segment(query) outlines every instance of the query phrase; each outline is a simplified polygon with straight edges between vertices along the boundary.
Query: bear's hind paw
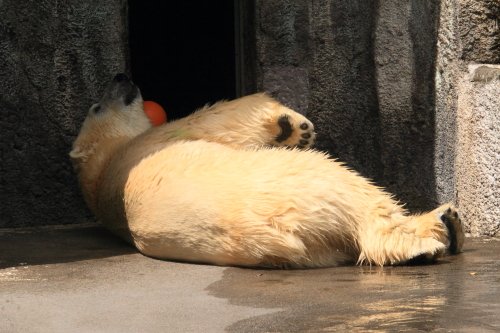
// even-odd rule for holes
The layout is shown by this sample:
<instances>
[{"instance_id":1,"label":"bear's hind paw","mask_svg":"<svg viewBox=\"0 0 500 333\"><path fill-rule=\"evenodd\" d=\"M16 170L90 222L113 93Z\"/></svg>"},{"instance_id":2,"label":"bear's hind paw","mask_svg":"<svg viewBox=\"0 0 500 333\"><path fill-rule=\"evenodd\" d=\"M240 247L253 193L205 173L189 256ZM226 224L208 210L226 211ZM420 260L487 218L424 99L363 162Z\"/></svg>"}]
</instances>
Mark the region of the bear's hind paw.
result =
<instances>
[{"instance_id":1,"label":"bear's hind paw","mask_svg":"<svg viewBox=\"0 0 500 333\"><path fill-rule=\"evenodd\" d=\"M442 214L440 217L441 220L445 225L448 231L449 244L448 249L449 254L456 254L460 252L462 248L464 241L464 235L463 226L461 220L457 211L452 207L448 207Z\"/></svg>"},{"instance_id":2,"label":"bear's hind paw","mask_svg":"<svg viewBox=\"0 0 500 333\"><path fill-rule=\"evenodd\" d=\"M279 146L295 147L303 149L311 147L313 145L315 137L314 126L308 119L297 113L292 114L283 114L278 117L276 124L279 130L278 134L274 139L274 145Z\"/></svg>"}]
</instances>

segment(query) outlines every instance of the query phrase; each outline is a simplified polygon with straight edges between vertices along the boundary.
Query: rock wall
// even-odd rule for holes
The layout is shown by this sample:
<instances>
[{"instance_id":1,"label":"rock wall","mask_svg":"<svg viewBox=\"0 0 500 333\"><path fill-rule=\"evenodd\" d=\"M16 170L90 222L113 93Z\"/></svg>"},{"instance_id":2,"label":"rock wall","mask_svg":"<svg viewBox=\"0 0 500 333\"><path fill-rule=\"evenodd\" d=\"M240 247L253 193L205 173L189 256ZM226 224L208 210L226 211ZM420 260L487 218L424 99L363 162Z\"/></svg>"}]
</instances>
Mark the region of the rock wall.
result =
<instances>
[{"instance_id":1,"label":"rock wall","mask_svg":"<svg viewBox=\"0 0 500 333\"><path fill-rule=\"evenodd\" d=\"M461 49L461 59L467 62L484 63L489 63L496 64L500 63L500 1L496 0L459 0L458 3L459 8L457 21L459 25L459 34Z\"/></svg>"},{"instance_id":2,"label":"rock wall","mask_svg":"<svg viewBox=\"0 0 500 333\"><path fill-rule=\"evenodd\" d=\"M500 183L497 178L500 171L500 129L497 125L500 112L500 70L496 64L500 64L500 1L444 0L441 2L436 74L436 139L434 144L436 148L436 191L439 202L453 201L460 210L468 232L473 236L486 235L491 236L500 235L500 223L497 218L500 213Z\"/></svg>"},{"instance_id":3,"label":"rock wall","mask_svg":"<svg viewBox=\"0 0 500 333\"><path fill-rule=\"evenodd\" d=\"M61 224L83 222L89 214L81 198L68 156L73 139L77 133L89 106L97 99L106 81L115 73L127 69L127 8L125 0L52 1L48 0L32 1L2 0L0 4L0 120L0 227L14 227L30 225Z\"/></svg>"},{"instance_id":4,"label":"rock wall","mask_svg":"<svg viewBox=\"0 0 500 333\"><path fill-rule=\"evenodd\" d=\"M436 201L440 203L447 202L456 202L456 184L455 169L457 130L456 115L458 94L456 88L462 65L460 61L460 45L458 19L459 7L456 0L444 0L440 3L438 34L436 50L435 79L435 118L434 165Z\"/></svg>"},{"instance_id":5,"label":"rock wall","mask_svg":"<svg viewBox=\"0 0 500 333\"><path fill-rule=\"evenodd\" d=\"M491 236L500 235L500 221L498 217L500 213L500 77L500 66L470 65L470 72L466 72L460 79L458 86L457 132L456 179L457 202L468 228L472 235L486 235ZM480 74L482 70L488 71L492 74Z\"/></svg>"},{"instance_id":6,"label":"rock wall","mask_svg":"<svg viewBox=\"0 0 500 333\"><path fill-rule=\"evenodd\" d=\"M257 79L259 88L270 92L283 102L305 114L316 124L318 135L317 148L328 151L365 176L386 187L412 209L430 209L436 204L434 162L435 119L434 72L439 6L430 1L343 1L337 0L312 2L292 1L263 1L257 1L256 26L259 71Z\"/></svg>"},{"instance_id":7,"label":"rock wall","mask_svg":"<svg viewBox=\"0 0 500 333\"><path fill-rule=\"evenodd\" d=\"M434 169L436 124L434 115L436 101L434 72L435 68L437 31L439 15L439 4L434 1L415 1L385 0L378 2L376 9L375 43L374 48L375 68L377 80L375 81L379 109L381 158L382 162L382 178L380 183L393 193L413 211L430 210L438 204L436 194L436 178Z\"/></svg>"}]
</instances>

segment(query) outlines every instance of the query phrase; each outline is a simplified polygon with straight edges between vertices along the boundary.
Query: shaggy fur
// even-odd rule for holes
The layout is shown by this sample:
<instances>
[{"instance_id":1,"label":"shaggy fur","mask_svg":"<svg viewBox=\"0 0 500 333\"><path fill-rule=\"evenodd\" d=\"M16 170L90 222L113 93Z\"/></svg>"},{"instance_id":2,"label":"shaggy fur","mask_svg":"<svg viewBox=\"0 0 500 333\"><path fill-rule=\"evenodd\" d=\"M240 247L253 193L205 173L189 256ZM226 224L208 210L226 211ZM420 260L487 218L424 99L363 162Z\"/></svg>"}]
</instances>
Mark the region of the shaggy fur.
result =
<instances>
[{"instance_id":1,"label":"shaggy fur","mask_svg":"<svg viewBox=\"0 0 500 333\"><path fill-rule=\"evenodd\" d=\"M410 215L384 191L323 153L306 148L314 141L313 125L301 115L287 108L264 94L258 94L204 108L183 119L152 129L143 111L140 91L123 75L118 75L110 84L99 104L91 108L70 155L75 165L85 199L94 213L108 228L132 243L145 255L157 258L209 263L222 265L289 267L319 267L353 263L366 263L380 265L404 263L415 258L434 259L448 249L453 253L459 253L464 240L461 222L453 206L445 205L423 215Z\"/></svg>"}]
</instances>

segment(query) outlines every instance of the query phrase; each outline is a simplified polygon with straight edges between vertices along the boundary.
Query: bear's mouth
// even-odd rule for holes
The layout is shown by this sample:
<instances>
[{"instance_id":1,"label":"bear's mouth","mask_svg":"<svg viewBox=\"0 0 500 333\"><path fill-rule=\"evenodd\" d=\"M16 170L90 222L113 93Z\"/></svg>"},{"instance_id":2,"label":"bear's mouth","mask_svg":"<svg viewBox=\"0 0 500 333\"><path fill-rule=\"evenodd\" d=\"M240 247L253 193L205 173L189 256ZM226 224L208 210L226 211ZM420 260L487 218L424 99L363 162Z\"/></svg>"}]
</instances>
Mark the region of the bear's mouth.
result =
<instances>
[{"instance_id":1,"label":"bear's mouth","mask_svg":"<svg viewBox=\"0 0 500 333\"><path fill-rule=\"evenodd\" d=\"M138 86L133 85L129 91L125 96L124 102L127 107L129 105L137 98L139 90L137 87Z\"/></svg>"}]
</instances>

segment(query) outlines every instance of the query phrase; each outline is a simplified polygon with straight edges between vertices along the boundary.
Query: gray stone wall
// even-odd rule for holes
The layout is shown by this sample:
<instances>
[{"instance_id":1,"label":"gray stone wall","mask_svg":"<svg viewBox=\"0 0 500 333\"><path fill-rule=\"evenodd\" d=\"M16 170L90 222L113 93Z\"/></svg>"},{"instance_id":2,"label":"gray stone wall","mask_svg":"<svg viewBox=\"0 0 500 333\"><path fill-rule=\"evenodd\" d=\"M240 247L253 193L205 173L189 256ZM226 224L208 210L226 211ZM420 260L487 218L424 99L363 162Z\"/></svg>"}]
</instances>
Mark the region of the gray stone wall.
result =
<instances>
[{"instance_id":1,"label":"gray stone wall","mask_svg":"<svg viewBox=\"0 0 500 333\"><path fill-rule=\"evenodd\" d=\"M459 9L458 13L459 35L461 47L461 59L467 62L492 63L500 63L500 1L496 0L458 0Z\"/></svg>"},{"instance_id":2,"label":"gray stone wall","mask_svg":"<svg viewBox=\"0 0 500 333\"><path fill-rule=\"evenodd\" d=\"M500 235L500 221L498 217L500 213L500 99L500 65L494 66L488 66L494 74L494 78L474 78L478 68L487 67L482 65L470 65L470 72L465 72L458 82L457 123L456 181L457 202L472 235Z\"/></svg>"},{"instance_id":3,"label":"gray stone wall","mask_svg":"<svg viewBox=\"0 0 500 333\"><path fill-rule=\"evenodd\" d=\"M107 1L93 0L79 1L75 0L61 1L40 0L34 1L0 0L0 154L0 227L14 227L30 225L63 224L84 221L89 215L81 198L68 156L72 142L90 105L96 100L106 81L115 73L127 69L127 21L125 0L113 0Z\"/></svg>"},{"instance_id":4,"label":"gray stone wall","mask_svg":"<svg viewBox=\"0 0 500 333\"><path fill-rule=\"evenodd\" d=\"M442 0L440 6L435 71L435 132L434 153L435 159L433 167L435 176L436 192L436 202L456 202L456 183L455 170L457 127L456 120L457 98L458 98L456 84L461 66L460 61L460 45L458 21L457 19L459 10L458 2L454 0Z\"/></svg>"},{"instance_id":5,"label":"gray stone wall","mask_svg":"<svg viewBox=\"0 0 500 333\"><path fill-rule=\"evenodd\" d=\"M475 236L484 235L492 236L500 234L500 222L498 218L500 211L500 183L497 178L500 173L500 129L498 125L500 110L500 69L496 64L500 64L500 1L442 0L440 6L435 76L436 84L436 99L435 116L436 122L435 157L436 193L438 202L452 201L459 207L467 231Z\"/></svg>"},{"instance_id":6,"label":"gray stone wall","mask_svg":"<svg viewBox=\"0 0 500 333\"><path fill-rule=\"evenodd\" d=\"M428 210L437 205L434 165L436 124L434 115L435 105L435 80L434 75L436 51L437 28L439 16L439 4L435 1L416 1L385 0L378 2L376 9L375 50L376 89L378 98L379 116L381 127L380 139L382 166L382 175L381 184L391 191L413 211Z\"/></svg>"},{"instance_id":7,"label":"gray stone wall","mask_svg":"<svg viewBox=\"0 0 500 333\"><path fill-rule=\"evenodd\" d=\"M305 114L316 124L318 135L317 148L329 152L365 176L386 187L413 210L430 209L436 204L434 161L435 118L434 73L439 6L433 1L339 1L273 1L257 1L256 26L259 71L258 80L259 88L268 91L283 102Z\"/></svg>"}]
</instances>

